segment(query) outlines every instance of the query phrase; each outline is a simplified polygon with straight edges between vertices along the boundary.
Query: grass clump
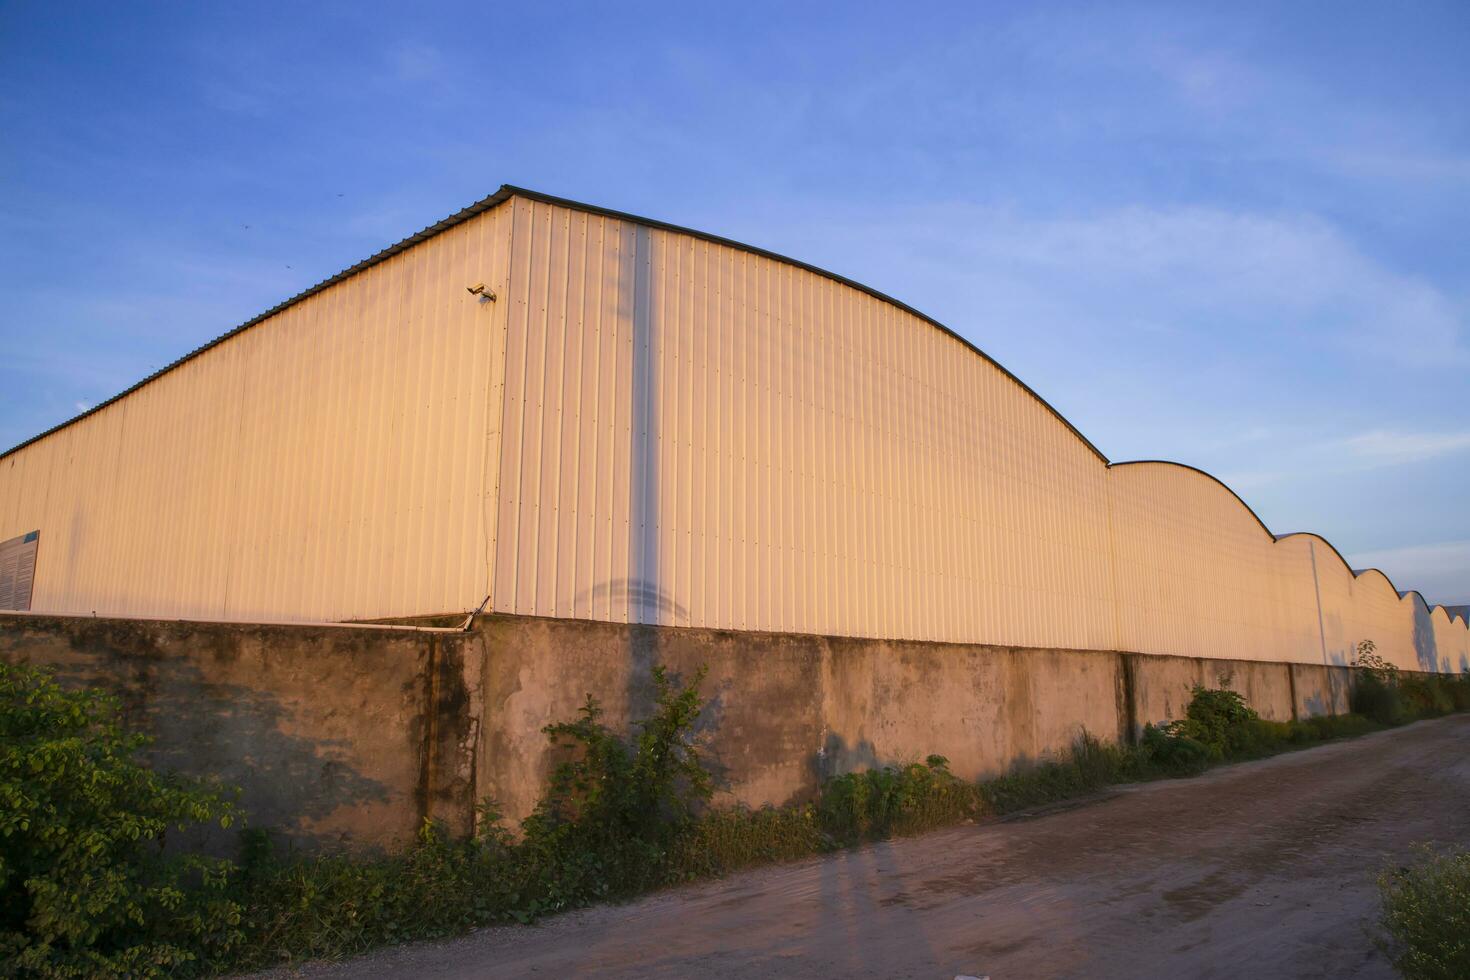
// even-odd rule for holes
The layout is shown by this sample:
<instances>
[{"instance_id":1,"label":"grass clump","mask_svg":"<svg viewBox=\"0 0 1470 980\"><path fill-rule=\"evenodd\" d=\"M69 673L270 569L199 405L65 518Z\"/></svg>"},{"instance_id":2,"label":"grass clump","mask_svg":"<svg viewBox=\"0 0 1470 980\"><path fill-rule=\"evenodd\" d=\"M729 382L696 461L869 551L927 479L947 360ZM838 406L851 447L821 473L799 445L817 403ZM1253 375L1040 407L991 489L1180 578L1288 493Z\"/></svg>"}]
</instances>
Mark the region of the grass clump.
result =
<instances>
[{"instance_id":1,"label":"grass clump","mask_svg":"<svg viewBox=\"0 0 1470 980\"><path fill-rule=\"evenodd\" d=\"M984 812L984 801L976 785L953 776L943 756L931 755L923 763L889 766L839 775L824 783L815 801L781 807L709 809L692 824L674 854L675 880L714 876L757 865L811 856L853 846L861 842L914 834L972 819Z\"/></svg>"},{"instance_id":2,"label":"grass clump","mask_svg":"<svg viewBox=\"0 0 1470 980\"><path fill-rule=\"evenodd\" d=\"M715 877L750 867L804 858L836 849L838 842L819 823L815 804L803 804L753 809L742 807L711 809L702 816L675 845L672 862L682 880Z\"/></svg>"},{"instance_id":3,"label":"grass clump","mask_svg":"<svg viewBox=\"0 0 1470 980\"><path fill-rule=\"evenodd\" d=\"M1382 902L1381 923L1389 939L1383 945L1399 974L1408 980L1458 980L1470 976L1470 851L1437 852L1423 844L1418 862L1411 866L1383 874L1378 880Z\"/></svg>"},{"instance_id":4,"label":"grass clump","mask_svg":"<svg viewBox=\"0 0 1470 980\"><path fill-rule=\"evenodd\" d=\"M1086 795L1113 784L1147 778L1155 774L1148 762L1150 755L1148 751L1101 742L1091 734L1083 733L1065 757L1021 767L1011 773L980 784L979 791L989 813L1004 814Z\"/></svg>"}]
</instances>

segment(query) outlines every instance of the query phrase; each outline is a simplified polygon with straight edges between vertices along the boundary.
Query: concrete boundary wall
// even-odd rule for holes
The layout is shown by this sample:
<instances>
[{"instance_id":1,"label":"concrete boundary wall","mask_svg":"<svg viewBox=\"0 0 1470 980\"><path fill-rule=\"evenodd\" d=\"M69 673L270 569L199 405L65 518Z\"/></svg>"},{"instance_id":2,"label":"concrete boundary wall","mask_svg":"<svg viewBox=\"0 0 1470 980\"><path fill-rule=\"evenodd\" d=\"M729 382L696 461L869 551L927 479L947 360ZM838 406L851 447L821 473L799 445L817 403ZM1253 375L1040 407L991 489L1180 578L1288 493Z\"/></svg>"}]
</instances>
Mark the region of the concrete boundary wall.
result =
<instances>
[{"instance_id":1,"label":"concrete boundary wall","mask_svg":"<svg viewBox=\"0 0 1470 980\"><path fill-rule=\"evenodd\" d=\"M489 616L468 633L0 615L0 661L53 666L68 683L96 683L118 691L129 716L155 735L157 762L241 785L250 820L310 846L394 846L408 839L426 815L445 820L458 833L470 830L476 801L489 796L514 821L531 812L551 763L543 726L573 717L589 693L601 701L607 723L621 730L653 705L651 668L658 663L682 678L705 666L708 707L700 723L722 802L758 806L800 800L833 774L943 754L961 778L983 778L1063 752L1085 731L1109 741L1130 739L1146 724L1180 717L1193 685L1226 686L1241 692L1264 717L1277 720L1346 710L1350 671L1335 666L710 630L510 616Z\"/></svg>"}]
</instances>

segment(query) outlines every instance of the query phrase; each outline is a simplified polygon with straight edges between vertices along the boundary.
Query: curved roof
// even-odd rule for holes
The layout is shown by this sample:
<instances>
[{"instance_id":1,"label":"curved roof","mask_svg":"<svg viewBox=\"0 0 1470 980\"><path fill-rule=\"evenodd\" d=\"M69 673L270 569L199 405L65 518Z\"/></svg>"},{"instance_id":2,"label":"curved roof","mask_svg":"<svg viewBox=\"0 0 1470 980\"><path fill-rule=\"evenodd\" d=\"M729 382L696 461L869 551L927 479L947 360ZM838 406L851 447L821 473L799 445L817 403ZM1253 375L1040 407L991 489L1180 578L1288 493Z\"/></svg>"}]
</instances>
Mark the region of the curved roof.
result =
<instances>
[{"instance_id":1,"label":"curved roof","mask_svg":"<svg viewBox=\"0 0 1470 980\"><path fill-rule=\"evenodd\" d=\"M1413 596L1428 610L1445 609L1442 605L1429 603L1418 590L1400 590L1384 571L1375 567L1356 569L1351 566L1339 550L1332 542L1316 532L1289 532L1276 535L1241 496L1219 478L1202 469L1191 465L1168 460L1147 459L1108 463L1109 469L1127 466L1156 465L1179 468L1199 475L1211 481L1229 494L1250 516L1268 537L1274 542L1294 537L1309 537L1317 539L1327 546L1345 569L1356 579L1373 573L1381 577L1392 591L1401 599Z\"/></svg>"},{"instance_id":2,"label":"curved roof","mask_svg":"<svg viewBox=\"0 0 1470 980\"><path fill-rule=\"evenodd\" d=\"M212 348L310 297L430 238L501 204L514 196L687 235L788 264L859 290L913 315L962 343L994 366L1044 406L1105 464L1107 457L1054 407L1006 368L965 338L933 318L892 297L864 284L796 259L720 236L666 222L554 196L505 183L492 194L306 289L184 355L116 395L0 453L2 459L35 442L92 415Z\"/></svg>"},{"instance_id":3,"label":"curved roof","mask_svg":"<svg viewBox=\"0 0 1470 980\"><path fill-rule=\"evenodd\" d=\"M1385 573L1377 569L1353 570L1331 542L1314 532L1294 532L1276 536L1239 494L1214 475L1191 465L1168 460L1150 459L1112 462L1062 413L1012 372L966 338L934 318L897 299L864 284L803 261L717 235L655 219L551 195L510 184L502 184L494 193L391 245L274 306L186 354L114 396L0 453L1 460L52 434L98 412L212 348L320 292L507 201L517 197L682 234L785 263L861 291L914 316L956 340L989 363L1043 406L1108 468L1148 464L1179 467L1206 477L1231 495L1273 541L1305 533L1323 541L1355 577L1377 571L1402 598L1410 593L1400 592ZM1411 593L1432 610L1443 606L1430 606L1417 591Z\"/></svg>"}]
</instances>

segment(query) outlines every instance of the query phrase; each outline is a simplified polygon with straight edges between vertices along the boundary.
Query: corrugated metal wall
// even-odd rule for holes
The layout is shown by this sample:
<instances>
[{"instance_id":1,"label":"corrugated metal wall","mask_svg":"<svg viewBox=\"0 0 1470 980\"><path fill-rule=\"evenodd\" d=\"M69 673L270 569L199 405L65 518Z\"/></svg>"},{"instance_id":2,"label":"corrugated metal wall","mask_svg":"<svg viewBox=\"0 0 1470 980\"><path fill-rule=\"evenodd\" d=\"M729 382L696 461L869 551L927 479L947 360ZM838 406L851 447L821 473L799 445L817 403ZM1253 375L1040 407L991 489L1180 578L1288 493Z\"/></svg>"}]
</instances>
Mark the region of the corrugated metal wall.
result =
<instances>
[{"instance_id":1,"label":"corrugated metal wall","mask_svg":"<svg viewBox=\"0 0 1470 980\"><path fill-rule=\"evenodd\" d=\"M1112 644L1104 467L1060 421L963 344L889 304L822 276L719 243L522 199L516 200L495 607L526 614L729 628L1105 648Z\"/></svg>"},{"instance_id":2,"label":"corrugated metal wall","mask_svg":"<svg viewBox=\"0 0 1470 980\"><path fill-rule=\"evenodd\" d=\"M465 286L483 280L501 289L508 264L508 211L497 208L306 299L186 362L126 397L0 461L0 528L41 531L33 608L44 611L143 616L338 620L474 608L488 591L494 511L487 474L496 461L503 313L467 294Z\"/></svg>"},{"instance_id":3,"label":"corrugated metal wall","mask_svg":"<svg viewBox=\"0 0 1470 980\"><path fill-rule=\"evenodd\" d=\"M1309 550L1290 542L1277 543L1233 494L1213 479L1185 466L1151 462L1115 466L1108 471L1122 649L1151 653L1191 652L1195 656L1256 658L1282 661L1321 660L1315 591L1311 579Z\"/></svg>"},{"instance_id":4,"label":"corrugated metal wall","mask_svg":"<svg viewBox=\"0 0 1470 980\"><path fill-rule=\"evenodd\" d=\"M1349 662L1362 638L1402 667L1456 669L1470 662L1470 630L1373 573L1355 577L1316 535L1274 539L1238 499L1206 474L1166 462L1110 466L1040 400L963 342L890 302L787 261L631 219L519 195L279 313L83 420L0 461L0 537L42 529L34 608L51 611L260 619L351 619L440 613L474 608L489 590L498 612L672 625L1308 662ZM501 301L481 304L463 287L487 282Z\"/></svg>"},{"instance_id":5,"label":"corrugated metal wall","mask_svg":"<svg viewBox=\"0 0 1470 980\"><path fill-rule=\"evenodd\" d=\"M1277 542L1234 495L1207 475L1170 463L1107 466L1049 409L964 343L877 297L788 263L687 234L535 200L515 199L495 607L520 614L694 626L1313 662L1352 660L1359 639L1377 638L1380 652L1409 668L1424 666L1414 641L1412 597L1401 600L1379 575L1356 580L1333 551L1299 535ZM1458 637L1464 626L1449 622L1434 635Z\"/></svg>"}]
</instances>

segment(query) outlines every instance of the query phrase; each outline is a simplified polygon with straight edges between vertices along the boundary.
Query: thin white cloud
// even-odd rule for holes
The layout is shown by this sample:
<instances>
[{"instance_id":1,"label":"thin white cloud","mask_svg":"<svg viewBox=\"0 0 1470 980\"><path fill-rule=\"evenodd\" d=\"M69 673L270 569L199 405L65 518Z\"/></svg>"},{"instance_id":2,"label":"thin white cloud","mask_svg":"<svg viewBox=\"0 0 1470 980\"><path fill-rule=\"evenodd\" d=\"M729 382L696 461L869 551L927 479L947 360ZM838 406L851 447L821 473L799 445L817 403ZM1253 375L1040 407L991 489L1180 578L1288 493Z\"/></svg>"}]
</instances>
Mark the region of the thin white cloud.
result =
<instances>
[{"instance_id":1,"label":"thin white cloud","mask_svg":"<svg viewBox=\"0 0 1470 980\"><path fill-rule=\"evenodd\" d=\"M1323 174L1386 184L1462 185L1470 181L1470 160L1441 115L1428 110L1406 111L1403 102L1379 103L1371 97L1345 98L1344 93L1294 62L1263 60L1248 47L1215 36L1223 33L1210 15L1173 18L1164 27L1156 17L1134 22L1111 8L1072 15L1066 31L1052 13L1026 18L1028 50L1062 72L1092 71L1101 82L1143 77L1154 83L1142 88L1140 111L1127 119L1136 129L1178 131L1194 139L1213 140L1216 151L1255 161L1309 167Z\"/></svg>"},{"instance_id":2,"label":"thin white cloud","mask_svg":"<svg viewBox=\"0 0 1470 980\"><path fill-rule=\"evenodd\" d=\"M1198 320L1201 310L1260 329L1311 330L1367 354L1390 357L1402 363L1464 362L1468 356L1461 339L1465 327L1454 303L1429 282L1391 270L1365 256L1331 226L1315 218L1193 208L1167 210L1133 208L1078 221L1058 221L1015 229L1007 245L1033 265L1075 270L1072 276L1094 285L1111 284L1116 295L1127 296L1152 319Z\"/></svg>"},{"instance_id":3,"label":"thin white cloud","mask_svg":"<svg viewBox=\"0 0 1470 980\"><path fill-rule=\"evenodd\" d=\"M389 62L396 79L408 82L443 82L448 72L445 56L439 48L422 42L407 42L394 47L389 53Z\"/></svg>"},{"instance_id":4,"label":"thin white cloud","mask_svg":"<svg viewBox=\"0 0 1470 980\"><path fill-rule=\"evenodd\" d=\"M1327 474L1339 475L1400 466L1470 451L1470 432L1411 432L1399 430L1373 429L1345 437L1322 438L1284 444L1276 447L1282 464L1276 467L1228 472L1221 475L1221 479L1236 490L1266 486L1307 474L1317 477Z\"/></svg>"},{"instance_id":5,"label":"thin white cloud","mask_svg":"<svg viewBox=\"0 0 1470 980\"><path fill-rule=\"evenodd\" d=\"M1418 433L1376 429L1344 439L1340 444L1347 454L1368 466L1389 466L1406 464L1470 450L1470 432L1430 433Z\"/></svg>"},{"instance_id":6,"label":"thin white cloud","mask_svg":"<svg viewBox=\"0 0 1470 980\"><path fill-rule=\"evenodd\" d=\"M1217 346L1223 335L1258 340L1269 351L1283 336L1311 342L1320 354L1350 356L1420 369L1470 365L1470 318L1461 304L1428 279L1392 268L1371 256L1331 223L1310 215L1196 207L1111 209L1076 218L1048 219L1023 216L1005 209L948 204L940 207L875 209L839 229L826 222L819 233L845 241L846 252L897 256L927 292L966 296L981 314L1011 316L1016 323L1073 326L1095 324L1116 333L1172 334Z\"/></svg>"},{"instance_id":7,"label":"thin white cloud","mask_svg":"<svg viewBox=\"0 0 1470 980\"><path fill-rule=\"evenodd\" d=\"M1346 557L1354 568L1380 568L1402 589L1417 589L1431 603L1450 605L1470 604L1470 541L1461 540L1400 548L1355 552Z\"/></svg>"}]
</instances>

